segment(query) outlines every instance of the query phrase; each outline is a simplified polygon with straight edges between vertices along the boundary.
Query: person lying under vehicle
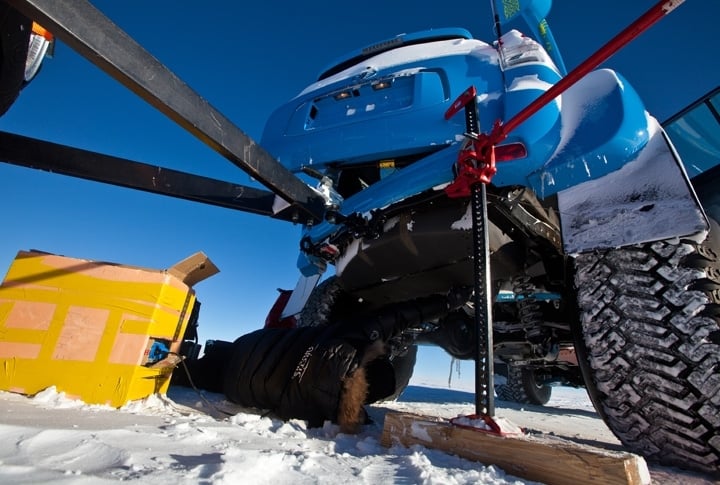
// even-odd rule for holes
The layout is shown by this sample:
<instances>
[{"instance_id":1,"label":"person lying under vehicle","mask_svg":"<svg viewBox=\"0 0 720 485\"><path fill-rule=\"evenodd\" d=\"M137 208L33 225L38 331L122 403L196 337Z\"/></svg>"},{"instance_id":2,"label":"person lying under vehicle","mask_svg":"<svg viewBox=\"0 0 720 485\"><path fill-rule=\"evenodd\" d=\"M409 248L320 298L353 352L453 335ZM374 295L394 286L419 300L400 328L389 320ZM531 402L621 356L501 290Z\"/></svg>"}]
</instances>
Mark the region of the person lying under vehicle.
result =
<instances>
[{"instance_id":1,"label":"person lying under vehicle","mask_svg":"<svg viewBox=\"0 0 720 485\"><path fill-rule=\"evenodd\" d=\"M309 427L320 427L328 420L339 424L342 432L355 433L368 419L363 405L379 401L393 394L395 390L395 377L388 351L388 342L409 327L435 320L460 307L468 301L471 291L462 288L447 295L438 295L387 306L379 311L367 316L357 316L325 326L313 326L294 328L263 328L240 337L232 345L203 363L203 359L187 364L198 386L217 392L221 380L224 393L229 400L242 406L267 410L283 420L296 419L307 420ZM206 380L202 376L214 376Z\"/></svg>"}]
</instances>

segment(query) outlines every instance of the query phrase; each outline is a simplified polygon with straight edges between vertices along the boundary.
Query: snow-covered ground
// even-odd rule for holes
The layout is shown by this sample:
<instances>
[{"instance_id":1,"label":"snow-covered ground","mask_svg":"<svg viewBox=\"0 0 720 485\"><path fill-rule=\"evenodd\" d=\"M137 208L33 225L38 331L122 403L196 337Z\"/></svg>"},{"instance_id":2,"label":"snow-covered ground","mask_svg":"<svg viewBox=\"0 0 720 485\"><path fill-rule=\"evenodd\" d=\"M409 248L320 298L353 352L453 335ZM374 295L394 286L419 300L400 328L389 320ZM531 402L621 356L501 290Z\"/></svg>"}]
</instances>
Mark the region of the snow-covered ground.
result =
<instances>
[{"instance_id":1,"label":"snow-covered ground","mask_svg":"<svg viewBox=\"0 0 720 485\"><path fill-rule=\"evenodd\" d=\"M217 394L207 393L199 394L190 388L172 387L166 396L155 395L129 404L119 410L103 406L90 406L70 399L50 388L32 398L0 391L0 483L24 484L29 483L94 484L130 481L137 483L248 484L362 483L441 484L519 484L534 483L508 475L499 468L473 462L420 446L384 448L380 443L384 415L389 409L450 418L474 413L474 395L467 391L411 385L397 402L376 404L368 409L374 423L364 427L359 436L344 435L331 423L320 429L308 429L302 421L281 422L251 410L234 407ZM618 450L622 448L596 415L583 390L557 386L547 407L521 406L501 401L496 402L496 414L520 426L607 449ZM666 468L650 467L653 484L709 484L714 482L701 476Z\"/></svg>"}]
</instances>

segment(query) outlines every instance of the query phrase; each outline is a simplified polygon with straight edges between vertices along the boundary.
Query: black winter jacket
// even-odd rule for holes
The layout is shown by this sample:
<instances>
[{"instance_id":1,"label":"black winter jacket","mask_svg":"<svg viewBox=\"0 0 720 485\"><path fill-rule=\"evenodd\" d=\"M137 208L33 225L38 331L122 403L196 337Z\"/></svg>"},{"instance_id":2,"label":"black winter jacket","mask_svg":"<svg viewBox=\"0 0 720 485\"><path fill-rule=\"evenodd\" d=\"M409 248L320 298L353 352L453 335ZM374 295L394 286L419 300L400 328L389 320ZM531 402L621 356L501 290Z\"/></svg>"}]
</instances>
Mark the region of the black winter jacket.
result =
<instances>
[{"instance_id":1,"label":"black winter jacket","mask_svg":"<svg viewBox=\"0 0 720 485\"><path fill-rule=\"evenodd\" d=\"M240 405L271 410L282 419L298 418L308 420L311 426L320 426L325 419L332 419L336 416L343 382L358 366L360 361L358 349L337 335L337 327L304 327L295 329L261 329L237 339L231 368L237 372L228 378L236 381L234 388L239 390L233 398Z\"/></svg>"},{"instance_id":2,"label":"black winter jacket","mask_svg":"<svg viewBox=\"0 0 720 485\"><path fill-rule=\"evenodd\" d=\"M325 420L336 421L348 379L357 375L366 380L365 368L383 353L384 343L403 329L448 313L448 300L444 297L431 297L424 300L394 305L381 313L368 317L360 316L330 325L289 329L274 328L258 330L236 339L232 357L226 371L224 389L226 396L232 401L244 406L270 410L283 419L306 419L311 427L322 425ZM368 374L379 374L375 371Z\"/></svg>"}]
</instances>

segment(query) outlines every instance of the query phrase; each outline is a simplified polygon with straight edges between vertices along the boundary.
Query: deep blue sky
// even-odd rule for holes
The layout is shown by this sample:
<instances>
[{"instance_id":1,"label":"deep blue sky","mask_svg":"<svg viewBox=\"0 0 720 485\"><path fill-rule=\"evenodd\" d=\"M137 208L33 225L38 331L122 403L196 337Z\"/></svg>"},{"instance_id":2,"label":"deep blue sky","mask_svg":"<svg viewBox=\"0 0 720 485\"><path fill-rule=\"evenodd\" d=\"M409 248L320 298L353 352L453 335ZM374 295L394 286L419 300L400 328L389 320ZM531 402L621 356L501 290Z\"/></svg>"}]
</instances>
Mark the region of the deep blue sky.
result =
<instances>
[{"instance_id":1,"label":"deep blue sky","mask_svg":"<svg viewBox=\"0 0 720 485\"><path fill-rule=\"evenodd\" d=\"M4 274L18 250L33 248L64 255L164 269L196 251L204 251L222 271L196 287L202 306L199 338L231 339L260 326L280 287L292 288L297 280L296 264L299 229L289 224L228 210L32 170L0 163L0 193L3 199L0 245L0 275ZM249 135L258 140L270 111L308 85L326 65L349 50L404 32L451 26L465 27L482 40L493 41L489 2L406 0L375 3L271 0L262 2L163 0L97 0L93 3ZM249 177L60 42L53 57L0 122L2 130L249 185ZM604 64L622 73L644 98L649 111L661 121L720 84L717 29L720 18L720 0L689 0ZM568 68L572 68L653 5L654 0L556 0L548 19ZM439 373L447 377L446 366Z\"/></svg>"}]
</instances>

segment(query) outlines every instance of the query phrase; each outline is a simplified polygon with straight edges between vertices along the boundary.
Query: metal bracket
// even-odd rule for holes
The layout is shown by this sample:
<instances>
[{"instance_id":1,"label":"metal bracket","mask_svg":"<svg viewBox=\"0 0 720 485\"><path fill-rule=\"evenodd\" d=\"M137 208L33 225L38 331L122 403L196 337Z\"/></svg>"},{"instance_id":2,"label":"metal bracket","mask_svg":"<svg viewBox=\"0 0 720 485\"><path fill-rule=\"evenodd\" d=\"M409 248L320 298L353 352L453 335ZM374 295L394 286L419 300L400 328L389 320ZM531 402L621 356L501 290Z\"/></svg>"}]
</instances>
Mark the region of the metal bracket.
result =
<instances>
[{"instance_id":1,"label":"metal bracket","mask_svg":"<svg viewBox=\"0 0 720 485\"><path fill-rule=\"evenodd\" d=\"M302 181L278 162L257 143L232 123L122 30L86 0L7 0L8 4L45 27L59 39L216 151L288 203L296 207L306 220L299 222L323 221L325 209L323 199ZM97 181L100 173L91 177ZM72 175L84 177L82 172ZM0 160L4 156L0 149Z\"/></svg>"},{"instance_id":2,"label":"metal bracket","mask_svg":"<svg viewBox=\"0 0 720 485\"><path fill-rule=\"evenodd\" d=\"M48 142L0 131L0 160L7 163L85 179L193 201L261 215L296 223L297 209L290 205L281 211L276 211L276 196L272 192L178 171Z\"/></svg>"}]
</instances>

